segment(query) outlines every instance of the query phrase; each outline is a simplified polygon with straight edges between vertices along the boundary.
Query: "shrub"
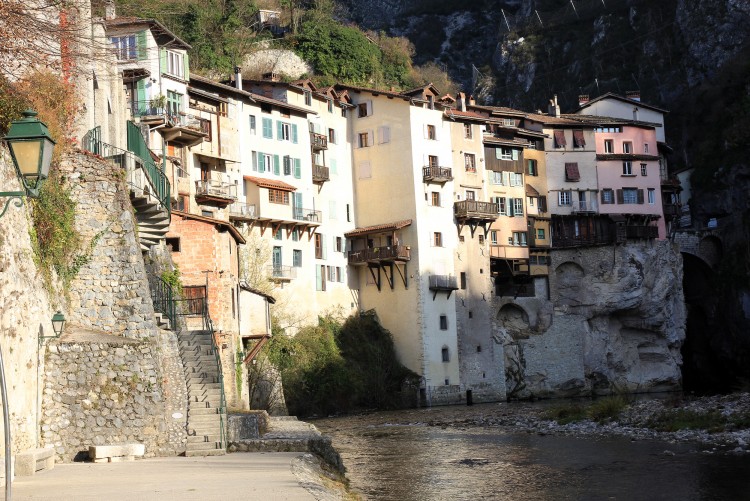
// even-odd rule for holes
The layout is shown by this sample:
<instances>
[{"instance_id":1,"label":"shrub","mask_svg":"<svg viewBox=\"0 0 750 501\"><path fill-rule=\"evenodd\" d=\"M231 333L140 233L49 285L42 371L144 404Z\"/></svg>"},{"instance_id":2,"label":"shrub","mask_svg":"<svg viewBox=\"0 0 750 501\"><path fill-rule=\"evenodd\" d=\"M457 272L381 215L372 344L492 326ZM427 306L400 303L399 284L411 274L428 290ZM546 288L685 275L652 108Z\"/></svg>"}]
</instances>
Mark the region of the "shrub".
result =
<instances>
[{"instance_id":1,"label":"shrub","mask_svg":"<svg viewBox=\"0 0 750 501\"><path fill-rule=\"evenodd\" d=\"M620 395L615 395L597 399L591 404L586 411L586 415L592 420L601 423L611 421L617 418L622 411L628 404L628 403L625 397Z\"/></svg>"},{"instance_id":2,"label":"shrub","mask_svg":"<svg viewBox=\"0 0 750 501\"><path fill-rule=\"evenodd\" d=\"M553 420L562 425L574 422L582 421L586 416L586 409L581 403L565 403L553 406L545 411L542 416L546 419Z\"/></svg>"}]
</instances>

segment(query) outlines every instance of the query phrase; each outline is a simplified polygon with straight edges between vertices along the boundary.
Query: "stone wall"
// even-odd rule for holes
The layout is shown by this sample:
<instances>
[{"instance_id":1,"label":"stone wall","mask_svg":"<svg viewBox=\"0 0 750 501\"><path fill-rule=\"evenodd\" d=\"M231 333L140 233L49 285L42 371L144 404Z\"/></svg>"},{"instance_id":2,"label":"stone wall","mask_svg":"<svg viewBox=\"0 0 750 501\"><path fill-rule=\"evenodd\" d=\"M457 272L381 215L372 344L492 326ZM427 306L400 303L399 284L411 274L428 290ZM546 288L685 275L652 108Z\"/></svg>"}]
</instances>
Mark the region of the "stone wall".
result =
<instances>
[{"instance_id":1,"label":"stone wall","mask_svg":"<svg viewBox=\"0 0 750 501\"><path fill-rule=\"evenodd\" d=\"M153 337L157 335L154 313L143 261L136 233L136 226L122 169L93 155L86 153L76 153L62 163L62 170L67 176L73 199L77 202L76 215L76 227L83 237L85 244L95 240L89 263L82 267L70 286L70 301L66 316L71 323L130 338Z\"/></svg>"},{"instance_id":2,"label":"stone wall","mask_svg":"<svg viewBox=\"0 0 750 501\"><path fill-rule=\"evenodd\" d=\"M54 446L59 461L66 462L86 459L88 446L132 442L144 443L146 447L146 456L160 456L175 455L183 451L186 440L184 429L184 406L181 415L173 417L166 412L168 396L164 390L163 378L176 376L161 370L159 360L155 357L154 340L135 340L106 335L92 335L87 341L54 341L48 346L41 429L43 446Z\"/></svg>"},{"instance_id":3,"label":"stone wall","mask_svg":"<svg viewBox=\"0 0 750 501\"><path fill-rule=\"evenodd\" d=\"M550 298L493 298L493 336L502 342L505 352L507 395L514 397L605 394L617 391L637 392L675 390L681 386L681 346L685 336L686 314L682 289L682 261L678 251L667 241L630 242L625 245L552 251L549 281Z\"/></svg>"}]
</instances>

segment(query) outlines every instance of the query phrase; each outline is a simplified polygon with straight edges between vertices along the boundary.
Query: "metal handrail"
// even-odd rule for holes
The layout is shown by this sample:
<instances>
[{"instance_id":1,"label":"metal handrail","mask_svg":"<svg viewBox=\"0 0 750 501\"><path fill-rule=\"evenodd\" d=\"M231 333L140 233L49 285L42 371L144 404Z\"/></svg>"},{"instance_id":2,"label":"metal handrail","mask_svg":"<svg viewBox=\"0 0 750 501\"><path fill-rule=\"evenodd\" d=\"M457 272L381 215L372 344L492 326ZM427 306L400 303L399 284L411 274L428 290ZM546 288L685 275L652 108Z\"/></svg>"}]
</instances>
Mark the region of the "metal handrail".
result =
<instances>
[{"instance_id":1,"label":"metal handrail","mask_svg":"<svg viewBox=\"0 0 750 501\"><path fill-rule=\"evenodd\" d=\"M301 207L293 207L293 217L295 220L317 222L322 222L322 215L320 210L300 208Z\"/></svg>"},{"instance_id":2,"label":"metal handrail","mask_svg":"<svg viewBox=\"0 0 750 501\"><path fill-rule=\"evenodd\" d=\"M127 133L128 150L132 152L139 158L141 167L162 207L171 219L170 183L166 175L161 169L157 167L152 158L151 153L138 127L132 122L128 120Z\"/></svg>"},{"instance_id":3,"label":"metal handrail","mask_svg":"<svg viewBox=\"0 0 750 501\"><path fill-rule=\"evenodd\" d=\"M222 448L226 448L226 434L224 418L227 408L224 385L223 370L219 353L219 347L215 337L213 326L208 310L208 305L205 299L203 305L203 328L210 333L212 344L212 348L217 368L220 387L220 406L219 410L220 426L220 442Z\"/></svg>"},{"instance_id":4,"label":"metal handrail","mask_svg":"<svg viewBox=\"0 0 750 501\"><path fill-rule=\"evenodd\" d=\"M166 316L170 322L170 325L173 330L176 326L176 319L177 315L176 306L176 300L179 296L179 293L173 289L171 285L166 282L163 278L153 275L149 275L148 279L154 311L162 314Z\"/></svg>"}]
</instances>

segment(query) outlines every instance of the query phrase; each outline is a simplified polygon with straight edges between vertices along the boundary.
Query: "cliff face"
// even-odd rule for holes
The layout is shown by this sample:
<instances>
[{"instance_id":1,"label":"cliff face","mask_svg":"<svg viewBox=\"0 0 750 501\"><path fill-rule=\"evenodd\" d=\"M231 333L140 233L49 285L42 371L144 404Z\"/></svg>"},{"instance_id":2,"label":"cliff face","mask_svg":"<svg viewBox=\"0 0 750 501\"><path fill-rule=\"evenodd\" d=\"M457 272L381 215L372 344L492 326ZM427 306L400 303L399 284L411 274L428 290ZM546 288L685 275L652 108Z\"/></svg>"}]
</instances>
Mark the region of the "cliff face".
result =
<instances>
[{"instance_id":1,"label":"cliff face","mask_svg":"<svg viewBox=\"0 0 750 501\"><path fill-rule=\"evenodd\" d=\"M517 397L604 394L616 391L638 392L675 390L681 388L680 349L685 336L686 313L681 286L682 259L669 242L632 243L622 246L555 251L552 255L549 301L536 298L497 298L498 315L494 324L495 338L501 338L505 353L506 383L509 396Z\"/></svg>"}]
</instances>

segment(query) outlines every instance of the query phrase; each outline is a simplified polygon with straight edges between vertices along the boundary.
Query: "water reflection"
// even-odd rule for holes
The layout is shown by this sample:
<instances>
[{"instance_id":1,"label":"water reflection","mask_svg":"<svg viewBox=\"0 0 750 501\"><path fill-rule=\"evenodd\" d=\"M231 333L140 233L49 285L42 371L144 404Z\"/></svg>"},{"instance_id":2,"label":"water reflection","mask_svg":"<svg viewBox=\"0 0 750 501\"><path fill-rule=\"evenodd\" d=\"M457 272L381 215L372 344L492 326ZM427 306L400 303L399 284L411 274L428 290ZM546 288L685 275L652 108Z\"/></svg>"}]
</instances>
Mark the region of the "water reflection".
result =
<instances>
[{"instance_id":1,"label":"water reflection","mask_svg":"<svg viewBox=\"0 0 750 501\"><path fill-rule=\"evenodd\" d=\"M647 441L632 442L621 438L581 438L520 433L505 430L463 426L453 427L429 426L423 423L396 425L384 423L381 416L327 419L314 423L325 433L330 435L343 458L353 487L370 500L519 500L750 500L750 457L705 454L695 445ZM391 422L397 422L398 413L390 413Z\"/></svg>"}]
</instances>

